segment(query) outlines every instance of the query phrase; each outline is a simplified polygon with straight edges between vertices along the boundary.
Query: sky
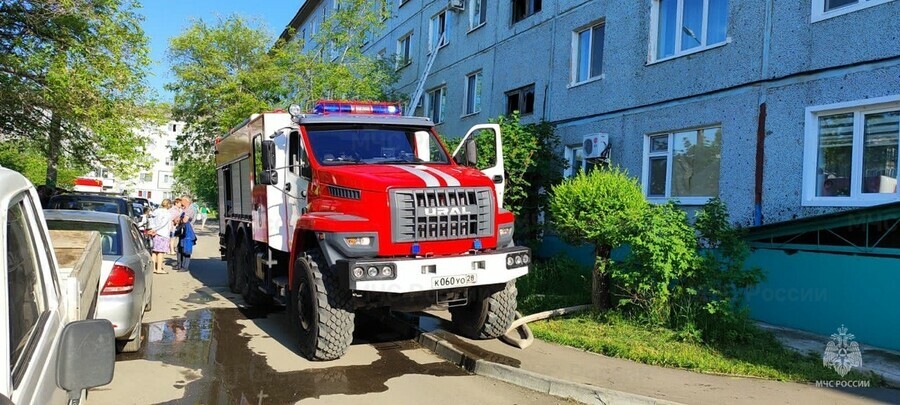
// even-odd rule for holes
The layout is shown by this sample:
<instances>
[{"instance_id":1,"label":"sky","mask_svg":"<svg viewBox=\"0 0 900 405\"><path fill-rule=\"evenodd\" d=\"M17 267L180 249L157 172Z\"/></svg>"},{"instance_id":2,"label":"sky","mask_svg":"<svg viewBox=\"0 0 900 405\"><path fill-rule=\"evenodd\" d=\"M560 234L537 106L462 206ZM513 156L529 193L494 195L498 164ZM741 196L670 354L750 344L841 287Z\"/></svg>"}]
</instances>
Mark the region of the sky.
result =
<instances>
[{"instance_id":1,"label":"sky","mask_svg":"<svg viewBox=\"0 0 900 405\"><path fill-rule=\"evenodd\" d=\"M142 0L142 8L138 11L144 18L143 27L150 43L152 63L151 74L148 78L149 85L157 94L160 101L172 101L172 95L163 88L166 83L173 80L166 54L170 38L177 36L195 19L213 22L219 17L225 17L232 14L238 14L261 19L269 28L274 40L298 11L304 0Z\"/></svg>"}]
</instances>

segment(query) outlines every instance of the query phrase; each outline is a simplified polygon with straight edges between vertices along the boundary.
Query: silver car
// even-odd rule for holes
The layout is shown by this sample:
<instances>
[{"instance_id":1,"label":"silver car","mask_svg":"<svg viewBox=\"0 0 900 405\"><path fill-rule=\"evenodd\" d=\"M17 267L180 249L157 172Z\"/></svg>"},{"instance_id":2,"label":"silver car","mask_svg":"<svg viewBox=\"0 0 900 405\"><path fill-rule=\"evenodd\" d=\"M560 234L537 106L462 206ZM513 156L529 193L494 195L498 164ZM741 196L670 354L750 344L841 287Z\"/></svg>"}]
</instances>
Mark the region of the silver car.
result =
<instances>
[{"instance_id":1,"label":"silver car","mask_svg":"<svg viewBox=\"0 0 900 405\"><path fill-rule=\"evenodd\" d=\"M129 216L115 213L69 210L43 210L49 230L81 230L98 231L101 235L103 258L100 279L100 291L97 303L96 318L107 319L113 324L117 341L115 349L119 352L136 352L141 346L141 325L144 312L151 310L152 300L152 271L151 256L144 239L136 226Z\"/></svg>"}]
</instances>

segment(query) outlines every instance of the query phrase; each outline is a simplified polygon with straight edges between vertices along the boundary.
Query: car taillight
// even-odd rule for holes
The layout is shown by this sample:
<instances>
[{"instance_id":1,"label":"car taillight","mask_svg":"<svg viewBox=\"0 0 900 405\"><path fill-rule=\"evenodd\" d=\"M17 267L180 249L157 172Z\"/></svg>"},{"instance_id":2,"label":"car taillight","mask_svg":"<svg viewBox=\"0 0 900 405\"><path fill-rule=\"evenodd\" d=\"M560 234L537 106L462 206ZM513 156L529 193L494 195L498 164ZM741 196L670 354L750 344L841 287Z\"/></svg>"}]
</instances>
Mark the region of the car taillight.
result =
<instances>
[{"instance_id":1,"label":"car taillight","mask_svg":"<svg viewBox=\"0 0 900 405\"><path fill-rule=\"evenodd\" d=\"M113 267L104 286L101 291L100 295L110 295L125 294L133 291L134 287L135 273L130 267L117 264L113 266Z\"/></svg>"}]
</instances>

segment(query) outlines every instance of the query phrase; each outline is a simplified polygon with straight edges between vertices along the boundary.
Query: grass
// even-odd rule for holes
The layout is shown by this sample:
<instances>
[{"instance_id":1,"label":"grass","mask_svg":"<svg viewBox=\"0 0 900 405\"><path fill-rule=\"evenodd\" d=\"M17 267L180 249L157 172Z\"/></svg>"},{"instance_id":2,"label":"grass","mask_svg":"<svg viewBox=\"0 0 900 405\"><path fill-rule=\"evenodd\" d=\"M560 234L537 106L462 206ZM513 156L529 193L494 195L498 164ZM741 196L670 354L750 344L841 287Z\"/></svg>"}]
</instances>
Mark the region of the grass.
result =
<instances>
[{"instance_id":1,"label":"grass","mask_svg":"<svg viewBox=\"0 0 900 405\"><path fill-rule=\"evenodd\" d=\"M842 378L832 369L824 367L820 357L813 355L806 356L782 347L769 332L760 330L752 336L745 336L741 342L710 345L681 341L676 332L665 328L645 325L612 312L607 314L588 313L529 324L536 338L547 341L570 346L613 357L617 357L652 365L690 370L699 372L761 378L781 381L808 382L819 380L837 380ZM852 371L842 379L849 380L870 380L873 386L883 385L883 379L877 376Z\"/></svg>"},{"instance_id":2,"label":"grass","mask_svg":"<svg viewBox=\"0 0 900 405\"><path fill-rule=\"evenodd\" d=\"M781 381L806 382L821 380L869 380L872 386L884 386L884 380L879 376L854 370L842 378L832 369L823 366L820 354L804 355L783 347L771 333L751 325L748 329L753 332L742 335L740 341L708 344L686 341L675 331L663 327L648 325L614 311L605 313L586 313L529 324L536 338L601 354L658 366L683 369L704 373L752 377ZM590 272L569 259L556 258L541 262L537 262L530 273L516 282L519 292L518 304L520 312L527 314L568 306L590 303Z\"/></svg>"}]
</instances>

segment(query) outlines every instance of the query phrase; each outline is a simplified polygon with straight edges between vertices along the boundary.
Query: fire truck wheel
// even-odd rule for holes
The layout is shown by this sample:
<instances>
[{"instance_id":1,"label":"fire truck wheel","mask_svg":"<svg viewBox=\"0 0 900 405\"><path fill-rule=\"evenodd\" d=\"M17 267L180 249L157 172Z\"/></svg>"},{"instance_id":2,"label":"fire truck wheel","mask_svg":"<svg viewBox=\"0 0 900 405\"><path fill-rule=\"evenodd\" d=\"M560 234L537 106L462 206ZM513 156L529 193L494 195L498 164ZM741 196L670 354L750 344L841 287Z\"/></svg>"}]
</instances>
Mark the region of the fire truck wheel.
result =
<instances>
[{"instance_id":1,"label":"fire truck wheel","mask_svg":"<svg viewBox=\"0 0 900 405\"><path fill-rule=\"evenodd\" d=\"M240 293L241 291L237 288L236 275L236 262L235 264L236 257L235 253L236 249L236 241L232 233L227 236L226 249L226 257L227 277L228 287L232 293Z\"/></svg>"},{"instance_id":2,"label":"fire truck wheel","mask_svg":"<svg viewBox=\"0 0 900 405\"><path fill-rule=\"evenodd\" d=\"M450 308L453 323L464 336L474 339L491 339L500 337L505 333L514 320L517 306L516 300L517 292L514 280L501 288L495 286L482 288L481 293L474 293L474 299L464 306Z\"/></svg>"},{"instance_id":3,"label":"fire truck wheel","mask_svg":"<svg viewBox=\"0 0 900 405\"><path fill-rule=\"evenodd\" d=\"M259 287L260 281L256 275L254 269L256 256L254 248L254 242L245 239L238 249L239 260L238 271L236 277L241 288L241 293L246 303L252 306L263 307L267 307L272 304L272 300L270 296L260 291Z\"/></svg>"},{"instance_id":4,"label":"fire truck wheel","mask_svg":"<svg viewBox=\"0 0 900 405\"><path fill-rule=\"evenodd\" d=\"M303 356L311 360L320 361L334 360L343 356L351 343L354 327L354 315L351 305L351 295L349 291L340 288L338 280L325 261L321 252L317 249L309 252L304 256L298 257L295 263L295 275L291 293L291 322L299 332L299 350Z\"/></svg>"}]
</instances>

